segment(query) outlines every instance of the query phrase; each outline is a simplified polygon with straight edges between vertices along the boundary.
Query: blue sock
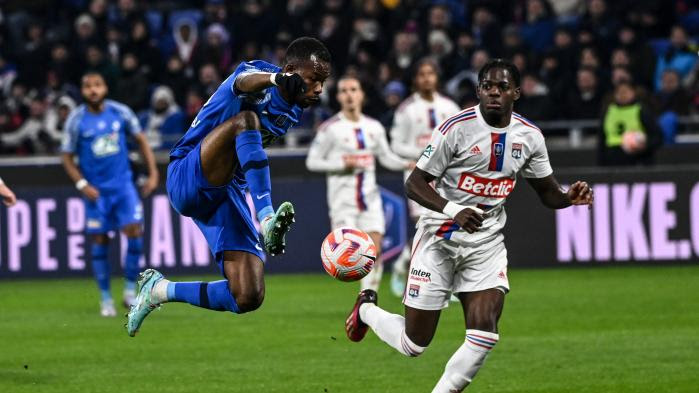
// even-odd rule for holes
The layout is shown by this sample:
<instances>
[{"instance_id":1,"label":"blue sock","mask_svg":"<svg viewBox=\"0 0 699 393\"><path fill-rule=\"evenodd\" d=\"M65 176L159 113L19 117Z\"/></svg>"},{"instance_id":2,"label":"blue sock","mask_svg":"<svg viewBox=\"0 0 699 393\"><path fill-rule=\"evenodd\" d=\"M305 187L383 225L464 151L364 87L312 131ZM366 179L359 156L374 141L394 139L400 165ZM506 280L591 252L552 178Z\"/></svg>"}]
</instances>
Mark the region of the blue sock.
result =
<instances>
[{"instance_id":1,"label":"blue sock","mask_svg":"<svg viewBox=\"0 0 699 393\"><path fill-rule=\"evenodd\" d=\"M235 313L239 312L237 304L232 294L229 290L227 280L221 280L213 282L172 282L168 283L167 292L168 301L175 302L184 302L196 306L212 310L221 311L229 311Z\"/></svg>"},{"instance_id":2,"label":"blue sock","mask_svg":"<svg viewBox=\"0 0 699 393\"><path fill-rule=\"evenodd\" d=\"M236 146L237 156L246 180L249 186L252 197L253 203L257 212L257 217L260 222L267 216L274 213L272 205L271 194L271 184L269 166L267 156L263 148L261 135L259 131L255 130L245 130L236 137Z\"/></svg>"},{"instance_id":3,"label":"blue sock","mask_svg":"<svg viewBox=\"0 0 699 393\"><path fill-rule=\"evenodd\" d=\"M128 237L127 253L125 258L124 273L126 284L126 289L135 289L135 284L139 270L139 263L143 250L143 241L142 237Z\"/></svg>"},{"instance_id":4,"label":"blue sock","mask_svg":"<svg viewBox=\"0 0 699 393\"><path fill-rule=\"evenodd\" d=\"M93 272L101 295L101 300L107 300L112 298L110 290L110 267L107 260L108 248L106 244L93 243L91 248Z\"/></svg>"}]
</instances>

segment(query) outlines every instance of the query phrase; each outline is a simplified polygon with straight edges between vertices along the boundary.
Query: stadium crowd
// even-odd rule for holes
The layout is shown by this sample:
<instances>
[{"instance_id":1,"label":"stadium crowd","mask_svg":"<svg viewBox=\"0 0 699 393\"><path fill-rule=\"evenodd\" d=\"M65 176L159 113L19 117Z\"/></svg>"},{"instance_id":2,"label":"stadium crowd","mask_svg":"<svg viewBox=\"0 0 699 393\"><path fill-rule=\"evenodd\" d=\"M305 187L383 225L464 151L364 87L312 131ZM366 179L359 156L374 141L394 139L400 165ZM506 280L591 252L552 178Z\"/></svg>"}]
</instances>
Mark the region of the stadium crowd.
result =
<instances>
[{"instance_id":1,"label":"stadium crowd","mask_svg":"<svg viewBox=\"0 0 699 393\"><path fill-rule=\"evenodd\" d=\"M333 55L334 76L352 72L363 80L368 100L365 112L390 127L394 109L411 91L411 68L420 57L430 56L441 65L443 91L463 107L478 103L475 91L478 69L491 57L511 59L522 72L522 96L514 109L535 121L561 119L603 119L611 107L638 101L647 128L657 128L657 139L671 142L678 116L699 111L699 70L695 38L699 33L699 1L695 0L462 0L326 0L287 0L197 1L159 0L140 2L133 0L7 0L0 10L0 154L52 154L59 150L63 124L70 110L80 102L79 77L88 69L102 73L108 83L111 98L123 102L137 112L153 149L166 150L178 139L209 96L239 62L259 58L278 64L288 43L298 35L314 35L325 42ZM323 104L305 113L302 128L311 129L336 110L332 78L323 96ZM620 85L634 92L615 91Z\"/></svg>"}]
</instances>

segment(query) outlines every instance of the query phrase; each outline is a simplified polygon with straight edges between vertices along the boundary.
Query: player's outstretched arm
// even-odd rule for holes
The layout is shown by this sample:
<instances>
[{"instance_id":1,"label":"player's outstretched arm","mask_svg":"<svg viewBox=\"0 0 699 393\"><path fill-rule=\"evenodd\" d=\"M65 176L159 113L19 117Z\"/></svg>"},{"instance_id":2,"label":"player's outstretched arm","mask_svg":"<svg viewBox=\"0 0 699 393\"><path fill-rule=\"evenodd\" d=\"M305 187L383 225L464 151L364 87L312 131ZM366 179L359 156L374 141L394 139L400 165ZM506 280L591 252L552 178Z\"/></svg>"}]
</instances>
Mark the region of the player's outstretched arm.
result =
<instances>
[{"instance_id":1,"label":"player's outstretched arm","mask_svg":"<svg viewBox=\"0 0 699 393\"><path fill-rule=\"evenodd\" d=\"M563 190L553 175L550 175L542 178L527 178L528 183L534 188L543 204L547 207L554 209L560 209L568 207L572 205L585 205L592 206L594 199L594 195L592 190L586 182L578 181L571 185L567 191Z\"/></svg>"},{"instance_id":2,"label":"player's outstretched arm","mask_svg":"<svg viewBox=\"0 0 699 393\"><path fill-rule=\"evenodd\" d=\"M436 177L416 167L407 180L405 186L407 196L421 205L432 210L446 214L452 218L458 225L469 233L476 232L481 225L484 219L482 212L475 208L458 205L443 198L429 185Z\"/></svg>"},{"instance_id":3,"label":"player's outstretched arm","mask_svg":"<svg viewBox=\"0 0 699 393\"><path fill-rule=\"evenodd\" d=\"M159 174L152 149L150 147L145 135L141 133L134 134L134 138L138 145L144 161L148 169L148 178L142 186L141 191L145 198L157 188L159 180Z\"/></svg>"}]
</instances>

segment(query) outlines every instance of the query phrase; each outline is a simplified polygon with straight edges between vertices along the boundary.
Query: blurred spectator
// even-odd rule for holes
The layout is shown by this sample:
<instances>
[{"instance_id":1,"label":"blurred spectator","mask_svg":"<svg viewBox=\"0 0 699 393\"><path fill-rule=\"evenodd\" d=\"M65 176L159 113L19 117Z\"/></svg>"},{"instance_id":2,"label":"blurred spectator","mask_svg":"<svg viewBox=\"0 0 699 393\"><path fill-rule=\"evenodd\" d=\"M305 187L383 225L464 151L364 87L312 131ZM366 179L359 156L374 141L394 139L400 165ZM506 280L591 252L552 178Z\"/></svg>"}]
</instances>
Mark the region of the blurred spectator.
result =
<instances>
[{"instance_id":1,"label":"blurred spectator","mask_svg":"<svg viewBox=\"0 0 699 393\"><path fill-rule=\"evenodd\" d=\"M112 63L109 59L105 57L104 53L100 47L95 45L91 45L87 47L85 55L85 71L93 71L102 75L110 89L114 89L117 83L119 72L118 67Z\"/></svg>"},{"instance_id":2,"label":"blurred spectator","mask_svg":"<svg viewBox=\"0 0 699 393\"><path fill-rule=\"evenodd\" d=\"M556 107L550 97L548 89L545 84L538 80L536 76L531 74L523 75L521 87L521 96L515 103L515 111L534 121L549 120L554 118L556 114Z\"/></svg>"},{"instance_id":3,"label":"blurred spectator","mask_svg":"<svg viewBox=\"0 0 699 393\"><path fill-rule=\"evenodd\" d=\"M601 96L597 76L594 69L588 68L580 68L577 73L575 89L568 90L564 107L564 114L566 119L596 119L599 117L601 108Z\"/></svg>"},{"instance_id":4,"label":"blurred spectator","mask_svg":"<svg viewBox=\"0 0 699 393\"><path fill-rule=\"evenodd\" d=\"M184 64L177 55L172 55L167 61L165 70L160 76L159 80L161 84L168 86L172 89L175 96L175 100L181 105L185 105L187 92L192 83L192 79L187 76L184 68Z\"/></svg>"},{"instance_id":5,"label":"blurred spectator","mask_svg":"<svg viewBox=\"0 0 699 393\"><path fill-rule=\"evenodd\" d=\"M216 68L213 64L203 64L199 70L199 79L198 79L200 90L203 94L203 96L208 97L212 95L219 86L221 82L221 79L218 72Z\"/></svg>"},{"instance_id":6,"label":"blurred spectator","mask_svg":"<svg viewBox=\"0 0 699 393\"><path fill-rule=\"evenodd\" d=\"M495 16L487 7L477 7L473 14L471 28L474 40L477 46L488 49L491 53L501 53L502 49L501 28L498 24Z\"/></svg>"},{"instance_id":7,"label":"blurred spectator","mask_svg":"<svg viewBox=\"0 0 699 393\"><path fill-rule=\"evenodd\" d=\"M217 24L228 25L230 21L228 17L228 11L224 0L206 0L204 8L204 17L206 25Z\"/></svg>"},{"instance_id":8,"label":"blurred spectator","mask_svg":"<svg viewBox=\"0 0 699 393\"><path fill-rule=\"evenodd\" d=\"M434 30L429 33L428 38L428 56L432 58L440 65L446 57L451 53L453 49L453 45L449 37L444 31L440 30Z\"/></svg>"},{"instance_id":9,"label":"blurred spectator","mask_svg":"<svg viewBox=\"0 0 699 393\"><path fill-rule=\"evenodd\" d=\"M91 0L88 8L88 12L95 24L96 32L98 36L102 37L106 36L108 24L107 11L107 0Z\"/></svg>"},{"instance_id":10,"label":"blurred spectator","mask_svg":"<svg viewBox=\"0 0 699 393\"><path fill-rule=\"evenodd\" d=\"M587 0L587 9L582 19L582 26L595 33L597 44L598 42L604 54L609 53L610 46L614 41L618 27L617 19L608 8L607 0Z\"/></svg>"},{"instance_id":11,"label":"blurred spectator","mask_svg":"<svg viewBox=\"0 0 699 393\"><path fill-rule=\"evenodd\" d=\"M51 139L56 142L53 146L52 152L57 152L59 144L62 139L64 130L65 123L70 113L76 106L75 100L68 96L63 96L55 100L55 105L52 106L47 110L44 123L44 129Z\"/></svg>"},{"instance_id":12,"label":"blurred spectator","mask_svg":"<svg viewBox=\"0 0 699 393\"><path fill-rule=\"evenodd\" d=\"M137 19L143 19L143 15L137 8L135 0L118 0L117 5L109 15L109 19L111 23L117 26L124 31L128 31Z\"/></svg>"},{"instance_id":13,"label":"blurred spectator","mask_svg":"<svg viewBox=\"0 0 699 393\"><path fill-rule=\"evenodd\" d=\"M460 71L469 67L470 63L470 59L475 49L475 43L471 34L465 31L459 33L456 39L455 46L449 59L445 61L442 67L446 75L454 75Z\"/></svg>"},{"instance_id":14,"label":"blurred spectator","mask_svg":"<svg viewBox=\"0 0 699 393\"><path fill-rule=\"evenodd\" d=\"M612 101L604 111L602 122L598 135L598 161L600 165L617 165L652 164L655 150L662 144L662 138L656 120L647 106L642 105L632 84L623 82L615 87Z\"/></svg>"},{"instance_id":15,"label":"blurred spectator","mask_svg":"<svg viewBox=\"0 0 699 393\"><path fill-rule=\"evenodd\" d=\"M93 18L88 14L83 14L76 18L74 25L75 27L75 36L72 41L72 53L79 58L83 58L87 50L88 46L99 44L101 40L96 31L96 26Z\"/></svg>"},{"instance_id":16,"label":"blurred spectator","mask_svg":"<svg viewBox=\"0 0 699 393\"><path fill-rule=\"evenodd\" d=\"M145 73L141 70L138 59L134 53L125 53L122 59L121 66L121 74L119 78L113 95L116 100L126 105L136 111L146 108L146 99L148 95L148 80Z\"/></svg>"},{"instance_id":17,"label":"blurred spectator","mask_svg":"<svg viewBox=\"0 0 699 393\"><path fill-rule=\"evenodd\" d=\"M209 26L206 31L205 41L202 46L198 46L194 56L195 60L195 64L199 65L209 63L215 65L219 73L226 74L230 72L233 59L229 43L230 36L225 27L220 24L216 23Z\"/></svg>"},{"instance_id":18,"label":"blurred spectator","mask_svg":"<svg viewBox=\"0 0 699 393\"><path fill-rule=\"evenodd\" d=\"M78 65L75 58L72 57L72 54L64 43L59 42L54 44L52 48L51 47L50 59L48 63L48 71L55 73L57 77L67 82L76 83L79 76L78 75L79 70L77 69Z\"/></svg>"},{"instance_id":19,"label":"blurred spectator","mask_svg":"<svg viewBox=\"0 0 699 393\"><path fill-rule=\"evenodd\" d=\"M512 59L516 53L520 53L527 52L527 49L522 40L519 29L516 25L509 25L504 28L503 34L503 42L502 57L508 59Z\"/></svg>"},{"instance_id":20,"label":"blurred spectator","mask_svg":"<svg viewBox=\"0 0 699 393\"><path fill-rule=\"evenodd\" d=\"M555 29L555 23L552 8L548 2L544 0L526 0L526 21L521 28L521 34L525 43L536 52L543 52L551 46Z\"/></svg>"},{"instance_id":21,"label":"blurred spectator","mask_svg":"<svg viewBox=\"0 0 699 393\"><path fill-rule=\"evenodd\" d=\"M656 61L654 52L645 42L639 39L635 30L629 26L622 26L618 32L618 45L626 51L635 62L635 73L638 79L637 81L648 88L653 87L653 75Z\"/></svg>"},{"instance_id":22,"label":"blurred spectator","mask_svg":"<svg viewBox=\"0 0 699 393\"><path fill-rule=\"evenodd\" d=\"M657 95L660 115L658 121L662 131L664 142L669 144L674 142L678 126L678 116L685 116L689 114L691 99L689 95L681 85L678 72L669 68L664 72L662 76L660 92Z\"/></svg>"},{"instance_id":23,"label":"blurred spectator","mask_svg":"<svg viewBox=\"0 0 699 393\"><path fill-rule=\"evenodd\" d=\"M380 116L379 120L385 128L389 129L393 123L393 119L395 111L402 101L405 96L407 91L402 82L393 80L387 84L383 91L383 95L387 108L385 112Z\"/></svg>"},{"instance_id":24,"label":"blurred spectator","mask_svg":"<svg viewBox=\"0 0 699 393\"><path fill-rule=\"evenodd\" d=\"M275 32L280 28L275 10L280 7L276 3L274 7L269 7L269 3L259 0L241 0L241 13L236 19L234 25L235 31L233 32L236 42L234 48L237 52L245 43L252 42L256 42L260 45L267 45L272 44ZM297 16L303 16L303 10L309 10L310 1L300 1L307 4L300 4L297 8L302 14ZM291 0L287 5L287 10L293 11L295 4L300 2ZM300 21L304 19L297 19L292 17L288 20L295 21ZM306 20L310 22L310 17Z\"/></svg>"},{"instance_id":25,"label":"blurred spectator","mask_svg":"<svg viewBox=\"0 0 699 393\"><path fill-rule=\"evenodd\" d=\"M657 62L655 84L656 90L659 90L662 82L662 75L666 69L673 69L678 72L681 79L687 77L697 61L697 54L689 48L689 39L686 31L681 25L677 25L672 28L670 39L671 45L667 52L659 56Z\"/></svg>"},{"instance_id":26,"label":"blurred spectator","mask_svg":"<svg viewBox=\"0 0 699 393\"><path fill-rule=\"evenodd\" d=\"M24 84L30 88L37 88L43 85L45 78L43 77L46 65L49 59L49 47L44 38L44 31L41 25L37 23L31 23L26 29L25 40L17 52L17 57L19 74L18 77Z\"/></svg>"},{"instance_id":27,"label":"blurred spectator","mask_svg":"<svg viewBox=\"0 0 699 393\"><path fill-rule=\"evenodd\" d=\"M478 71L486 64L490 57L486 51L482 49L478 49L472 54L470 67L460 72L446 82L445 87L446 92L451 96L457 98L457 102L459 101L458 92L463 86L463 82L466 81L473 86L478 86Z\"/></svg>"},{"instance_id":28,"label":"blurred spectator","mask_svg":"<svg viewBox=\"0 0 699 393\"><path fill-rule=\"evenodd\" d=\"M661 80L661 85L659 93L657 95L660 107L660 113L669 111L681 115L689 115L690 98L686 91L681 84L679 73L671 68L663 72Z\"/></svg>"},{"instance_id":29,"label":"blurred spectator","mask_svg":"<svg viewBox=\"0 0 699 393\"><path fill-rule=\"evenodd\" d=\"M139 113L139 119L151 147L155 150L161 150L170 149L184 133L186 131L185 120L185 114L175 102L172 90L166 86L159 86L154 91L151 97L151 105L150 109Z\"/></svg>"},{"instance_id":30,"label":"blurred spectator","mask_svg":"<svg viewBox=\"0 0 699 393\"><path fill-rule=\"evenodd\" d=\"M189 89L186 94L185 103L185 108L186 124L189 125L194 119L199 111L202 107L204 103L205 99L197 89Z\"/></svg>"},{"instance_id":31,"label":"blurred spectator","mask_svg":"<svg viewBox=\"0 0 699 393\"><path fill-rule=\"evenodd\" d=\"M24 154L43 154L55 152L55 147L59 144L60 139L46 132L44 120L47 108L46 103L43 98L38 96L30 99L28 116L19 128L9 133L5 133L0 136L0 141L5 148L14 149L17 153Z\"/></svg>"},{"instance_id":32,"label":"blurred spectator","mask_svg":"<svg viewBox=\"0 0 699 393\"><path fill-rule=\"evenodd\" d=\"M180 59L186 66L190 65L194 51L198 41L198 29L195 21L188 18L182 18L175 23L172 33L176 48L176 53Z\"/></svg>"},{"instance_id":33,"label":"blurred spectator","mask_svg":"<svg viewBox=\"0 0 699 393\"><path fill-rule=\"evenodd\" d=\"M393 51L389 55L389 64L394 71L395 75L402 80L409 80L410 77L408 72L410 68L419 55L419 48L416 33L409 31L400 31L394 36Z\"/></svg>"},{"instance_id":34,"label":"blurred spectator","mask_svg":"<svg viewBox=\"0 0 699 393\"><path fill-rule=\"evenodd\" d=\"M16 78L17 74L16 67L13 63L8 62L0 50L0 92L3 96L7 96L9 93L13 82Z\"/></svg>"},{"instance_id":35,"label":"blurred spectator","mask_svg":"<svg viewBox=\"0 0 699 393\"><path fill-rule=\"evenodd\" d=\"M130 28L128 38L123 46L123 51L131 53L138 57L138 61L143 71L149 76L157 75L161 69L161 55L159 50L152 39L145 20L136 18Z\"/></svg>"}]
</instances>

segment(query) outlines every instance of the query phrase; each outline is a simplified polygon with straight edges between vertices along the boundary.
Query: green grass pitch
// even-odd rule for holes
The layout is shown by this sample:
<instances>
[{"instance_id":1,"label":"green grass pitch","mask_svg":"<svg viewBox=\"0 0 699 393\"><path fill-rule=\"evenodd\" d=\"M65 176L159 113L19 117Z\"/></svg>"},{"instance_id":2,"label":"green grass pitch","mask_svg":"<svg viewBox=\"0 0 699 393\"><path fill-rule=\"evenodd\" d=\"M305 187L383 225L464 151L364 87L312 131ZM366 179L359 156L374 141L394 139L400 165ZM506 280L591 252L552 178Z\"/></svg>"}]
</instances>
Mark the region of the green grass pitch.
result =
<instances>
[{"instance_id":1,"label":"green grass pitch","mask_svg":"<svg viewBox=\"0 0 699 393\"><path fill-rule=\"evenodd\" d=\"M279 275L267 277L267 297L261 310L245 315L212 312L181 304L168 304L148 317L136 338L128 338L123 327L124 318L106 319L99 317L94 283L87 279L51 281L0 281L0 392L14 393L29 392L330 392L430 392L450 355L465 339L461 308L453 305L443 313L437 335L425 354L418 358L405 358L370 334L362 343L352 343L344 336L343 321L356 296L357 285L338 282L324 275ZM512 270L510 276L513 291L508 295L500 327L500 342L467 392L634 392L699 392L699 266L677 267L630 267L586 269ZM390 296L385 280L379 304L391 311L402 312L399 300ZM114 294L121 294L120 281L114 280Z\"/></svg>"}]
</instances>

